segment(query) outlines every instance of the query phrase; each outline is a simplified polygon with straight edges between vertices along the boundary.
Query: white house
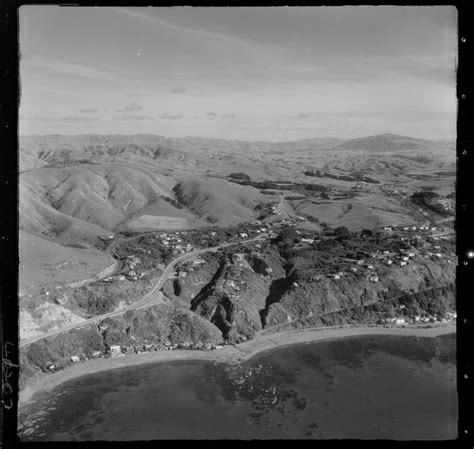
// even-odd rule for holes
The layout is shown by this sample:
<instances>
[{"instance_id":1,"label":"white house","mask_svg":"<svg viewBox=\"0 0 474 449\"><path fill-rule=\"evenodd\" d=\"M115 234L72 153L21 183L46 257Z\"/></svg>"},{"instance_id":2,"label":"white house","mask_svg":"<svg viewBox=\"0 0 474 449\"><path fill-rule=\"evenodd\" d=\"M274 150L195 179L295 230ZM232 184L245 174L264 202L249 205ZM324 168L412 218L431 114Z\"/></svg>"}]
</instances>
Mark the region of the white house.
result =
<instances>
[{"instance_id":1,"label":"white house","mask_svg":"<svg viewBox=\"0 0 474 449\"><path fill-rule=\"evenodd\" d=\"M397 325L401 325L405 324L405 319L403 318L396 318L395 323Z\"/></svg>"},{"instance_id":2,"label":"white house","mask_svg":"<svg viewBox=\"0 0 474 449\"><path fill-rule=\"evenodd\" d=\"M109 348L112 356L115 356L121 354L121 346L119 345L113 345Z\"/></svg>"},{"instance_id":3,"label":"white house","mask_svg":"<svg viewBox=\"0 0 474 449\"><path fill-rule=\"evenodd\" d=\"M247 238L248 236L248 234L243 232L238 235L242 238Z\"/></svg>"},{"instance_id":4,"label":"white house","mask_svg":"<svg viewBox=\"0 0 474 449\"><path fill-rule=\"evenodd\" d=\"M391 265L393 262L393 261L389 259L386 261L387 265Z\"/></svg>"},{"instance_id":5,"label":"white house","mask_svg":"<svg viewBox=\"0 0 474 449\"><path fill-rule=\"evenodd\" d=\"M70 361L74 363L79 362L80 358L78 356L74 355L75 356L71 356Z\"/></svg>"},{"instance_id":6,"label":"white house","mask_svg":"<svg viewBox=\"0 0 474 449\"><path fill-rule=\"evenodd\" d=\"M407 265L407 262L406 261L402 261L401 260L400 265L403 266Z\"/></svg>"}]
</instances>

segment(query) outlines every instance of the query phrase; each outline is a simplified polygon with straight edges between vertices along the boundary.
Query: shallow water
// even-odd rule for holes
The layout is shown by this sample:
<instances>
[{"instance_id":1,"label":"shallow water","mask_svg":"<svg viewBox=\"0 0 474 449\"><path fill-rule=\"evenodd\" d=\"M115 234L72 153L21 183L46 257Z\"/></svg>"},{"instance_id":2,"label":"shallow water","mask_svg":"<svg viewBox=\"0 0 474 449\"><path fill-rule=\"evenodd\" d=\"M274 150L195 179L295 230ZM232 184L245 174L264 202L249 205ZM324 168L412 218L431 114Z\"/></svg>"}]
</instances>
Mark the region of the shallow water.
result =
<instances>
[{"instance_id":1,"label":"shallow water","mask_svg":"<svg viewBox=\"0 0 474 449\"><path fill-rule=\"evenodd\" d=\"M172 361L114 370L76 379L36 396L34 400L21 408L19 419L19 436L23 441L106 440L144 440L166 438L240 439L269 438L453 439L457 437L457 406L455 352L455 338L454 334L433 338L420 338L401 336L351 337L339 340L290 346L263 353L238 366L204 361Z\"/></svg>"}]
</instances>

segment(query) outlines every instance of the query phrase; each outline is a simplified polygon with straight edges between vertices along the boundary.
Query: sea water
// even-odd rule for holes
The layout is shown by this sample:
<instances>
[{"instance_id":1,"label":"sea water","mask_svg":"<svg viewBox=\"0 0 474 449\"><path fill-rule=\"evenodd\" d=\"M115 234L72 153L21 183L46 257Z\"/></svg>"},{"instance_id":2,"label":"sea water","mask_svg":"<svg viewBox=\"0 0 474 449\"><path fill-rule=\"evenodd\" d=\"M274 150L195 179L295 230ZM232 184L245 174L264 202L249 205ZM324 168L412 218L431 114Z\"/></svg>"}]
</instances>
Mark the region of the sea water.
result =
<instances>
[{"instance_id":1,"label":"sea water","mask_svg":"<svg viewBox=\"0 0 474 449\"><path fill-rule=\"evenodd\" d=\"M78 378L35 396L33 400L21 407L19 417L19 436L24 441L144 440L163 439L332 439L337 438L414 440L453 439L457 437L457 408L455 346L455 334L433 337L382 336L350 337L338 340L288 346L262 353L238 366L206 361L172 361L112 370Z\"/></svg>"}]
</instances>

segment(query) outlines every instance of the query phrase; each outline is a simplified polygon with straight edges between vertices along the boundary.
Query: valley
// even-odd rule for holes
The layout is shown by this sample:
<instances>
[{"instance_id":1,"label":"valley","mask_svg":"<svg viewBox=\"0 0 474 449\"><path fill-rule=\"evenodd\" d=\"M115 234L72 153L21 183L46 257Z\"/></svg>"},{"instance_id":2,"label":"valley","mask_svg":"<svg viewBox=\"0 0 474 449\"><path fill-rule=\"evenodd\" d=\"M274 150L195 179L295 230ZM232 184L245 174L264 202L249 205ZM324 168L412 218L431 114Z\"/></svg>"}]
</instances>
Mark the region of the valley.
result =
<instances>
[{"instance_id":1,"label":"valley","mask_svg":"<svg viewBox=\"0 0 474 449\"><path fill-rule=\"evenodd\" d=\"M163 350L211 350L238 345L264 335L296 329L352 325L377 326L427 326L455 320L454 184L455 178L455 142L433 141L386 134L357 140L319 139L276 143L232 141L197 138L167 138L151 135L115 136L22 136L20 154L20 355L22 388L69 365L90 359Z\"/></svg>"}]
</instances>

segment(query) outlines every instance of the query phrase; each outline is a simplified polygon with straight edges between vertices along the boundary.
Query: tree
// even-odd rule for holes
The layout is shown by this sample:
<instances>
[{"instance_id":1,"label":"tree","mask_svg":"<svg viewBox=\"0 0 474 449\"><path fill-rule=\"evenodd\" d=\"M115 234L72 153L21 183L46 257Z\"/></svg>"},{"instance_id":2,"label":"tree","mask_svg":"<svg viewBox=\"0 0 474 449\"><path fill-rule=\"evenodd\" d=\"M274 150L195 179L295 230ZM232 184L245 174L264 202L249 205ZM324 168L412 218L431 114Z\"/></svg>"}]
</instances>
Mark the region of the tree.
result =
<instances>
[{"instance_id":1,"label":"tree","mask_svg":"<svg viewBox=\"0 0 474 449\"><path fill-rule=\"evenodd\" d=\"M337 227L334 231L334 235L337 236L346 236L350 235L350 231L344 226L339 226L341 227Z\"/></svg>"}]
</instances>

